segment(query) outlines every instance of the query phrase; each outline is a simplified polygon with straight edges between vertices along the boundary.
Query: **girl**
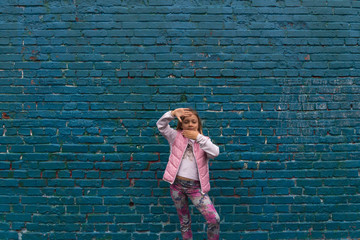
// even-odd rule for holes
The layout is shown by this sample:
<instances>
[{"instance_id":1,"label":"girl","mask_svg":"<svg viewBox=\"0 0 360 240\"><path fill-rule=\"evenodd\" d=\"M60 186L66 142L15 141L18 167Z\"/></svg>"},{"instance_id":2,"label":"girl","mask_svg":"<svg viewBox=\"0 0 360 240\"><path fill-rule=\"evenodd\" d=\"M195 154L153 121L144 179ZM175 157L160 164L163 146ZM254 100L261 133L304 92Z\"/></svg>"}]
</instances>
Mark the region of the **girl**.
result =
<instances>
[{"instance_id":1,"label":"girl","mask_svg":"<svg viewBox=\"0 0 360 240\"><path fill-rule=\"evenodd\" d=\"M166 181L170 183L170 192L179 216L181 232L183 239L192 239L191 220L188 203L188 197L205 218L208 226L207 231L208 240L219 240L220 218L211 201L207 193L210 189L208 160L216 157L219 153L219 149L209 138L202 135L202 125L201 120L198 114L195 110L188 108L179 108L165 113L157 122L157 126L160 132L167 140L170 146L170 156L163 178ZM172 129L168 123L176 117L178 121L176 130Z\"/></svg>"}]
</instances>

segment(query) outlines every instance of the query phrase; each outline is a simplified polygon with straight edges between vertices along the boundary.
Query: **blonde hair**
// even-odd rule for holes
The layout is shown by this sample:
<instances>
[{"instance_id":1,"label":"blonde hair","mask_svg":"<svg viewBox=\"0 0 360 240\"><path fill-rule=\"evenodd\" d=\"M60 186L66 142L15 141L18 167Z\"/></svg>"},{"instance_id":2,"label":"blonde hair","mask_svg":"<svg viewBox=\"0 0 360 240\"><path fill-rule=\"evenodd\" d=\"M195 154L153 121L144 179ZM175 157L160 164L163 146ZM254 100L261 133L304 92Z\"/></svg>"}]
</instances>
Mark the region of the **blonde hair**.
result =
<instances>
[{"instance_id":1,"label":"blonde hair","mask_svg":"<svg viewBox=\"0 0 360 240\"><path fill-rule=\"evenodd\" d=\"M196 110L189 108L188 111L189 111L197 117L198 121L198 129L199 133L203 134L203 131L201 119L199 116L199 115ZM182 128L182 124L179 120L177 126L176 130L183 130ZM181 119L182 121L186 118L182 116Z\"/></svg>"}]
</instances>

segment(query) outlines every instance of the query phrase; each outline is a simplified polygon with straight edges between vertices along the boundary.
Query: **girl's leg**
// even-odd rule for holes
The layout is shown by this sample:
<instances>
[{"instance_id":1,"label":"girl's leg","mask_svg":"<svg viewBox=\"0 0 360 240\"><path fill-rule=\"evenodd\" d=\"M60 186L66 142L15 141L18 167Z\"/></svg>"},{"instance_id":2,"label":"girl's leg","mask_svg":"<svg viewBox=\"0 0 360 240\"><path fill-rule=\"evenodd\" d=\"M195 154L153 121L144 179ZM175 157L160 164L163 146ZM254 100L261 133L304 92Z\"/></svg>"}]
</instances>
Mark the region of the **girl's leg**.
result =
<instances>
[{"instance_id":1,"label":"girl's leg","mask_svg":"<svg viewBox=\"0 0 360 240\"><path fill-rule=\"evenodd\" d=\"M209 194L202 195L200 189L193 190L195 191L188 192L188 195L191 200L196 207L201 213L203 215L207 222L207 232L208 240L218 240L219 238L220 224L220 218L211 200L208 195Z\"/></svg>"},{"instance_id":2,"label":"girl's leg","mask_svg":"<svg viewBox=\"0 0 360 240\"><path fill-rule=\"evenodd\" d=\"M180 227L182 236L184 240L192 240L191 221L190 210L189 212L188 198L181 190L181 186L178 185L175 180L175 183L170 186L170 190L171 196L174 202L180 222Z\"/></svg>"}]
</instances>

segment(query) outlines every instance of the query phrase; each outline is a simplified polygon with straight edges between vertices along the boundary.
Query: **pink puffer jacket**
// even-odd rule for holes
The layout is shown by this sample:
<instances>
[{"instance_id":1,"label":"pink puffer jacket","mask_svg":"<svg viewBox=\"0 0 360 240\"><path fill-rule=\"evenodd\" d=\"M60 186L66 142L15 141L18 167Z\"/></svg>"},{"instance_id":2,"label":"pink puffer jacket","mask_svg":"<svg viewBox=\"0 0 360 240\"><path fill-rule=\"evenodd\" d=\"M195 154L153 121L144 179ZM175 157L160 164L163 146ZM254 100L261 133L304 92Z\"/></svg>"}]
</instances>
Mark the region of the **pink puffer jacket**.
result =
<instances>
[{"instance_id":1,"label":"pink puffer jacket","mask_svg":"<svg viewBox=\"0 0 360 240\"><path fill-rule=\"evenodd\" d=\"M163 180L173 184L177 175L183 156L189 141L189 139L184 137L181 130L176 131L169 126L169 122L174 118L171 114L171 112L167 112L158 120L157 125L160 132L169 142L171 151L168 163L163 176ZM209 172L209 167L208 163L210 158L215 158L219 153L219 149L216 145L211 142L210 138L207 137L201 134L199 134L193 146L194 155L196 160L197 165L199 174L199 178L201 185L201 189L202 193L206 193L210 191Z\"/></svg>"},{"instance_id":2,"label":"pink puffer jacket","mask_svg":"<svg viewBox=\"0 0 360 240\"><path fill-rule=\"evenodd\" d=\"M164 180L172 184L174 182L181 163L182 158L188 144L189 139L184 137L179 130L178 133L172 146L172 150L170 154L169 160L164 174L163 179ZM199 144L195 142L193 150L194 150L194 154L198 168L199 175L199 179L201 184L201 189L203 193L208 193L210 189L209 174L209 169L208 160L205 152L200 148Z\"/></svg>"}]
</instances>

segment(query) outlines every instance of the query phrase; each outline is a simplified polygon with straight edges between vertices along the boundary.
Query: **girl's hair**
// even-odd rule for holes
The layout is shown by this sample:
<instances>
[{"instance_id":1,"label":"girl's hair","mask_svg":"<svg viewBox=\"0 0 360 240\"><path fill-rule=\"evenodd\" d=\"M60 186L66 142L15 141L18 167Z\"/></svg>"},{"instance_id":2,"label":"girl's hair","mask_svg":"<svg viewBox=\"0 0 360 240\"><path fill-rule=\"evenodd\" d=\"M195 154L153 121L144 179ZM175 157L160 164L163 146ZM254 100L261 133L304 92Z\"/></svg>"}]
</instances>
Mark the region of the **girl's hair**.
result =
<instances>
[{"instance_id":1,"label":"girl's hair","mask_svg":"<svg viewBox=\"0 0 360 240\"><path fill-rule=\"evenodd\" d=\"M197 117L198 121L198 129L199 133L203 134L202 123L200 118L199 115L196 110L189 108L189 111ZM179 120L177 126L176 130L183 130L182 128L182 124ZM185 118L186 117L181 117L182 122Z\"/></svg>"}]
</instances>

